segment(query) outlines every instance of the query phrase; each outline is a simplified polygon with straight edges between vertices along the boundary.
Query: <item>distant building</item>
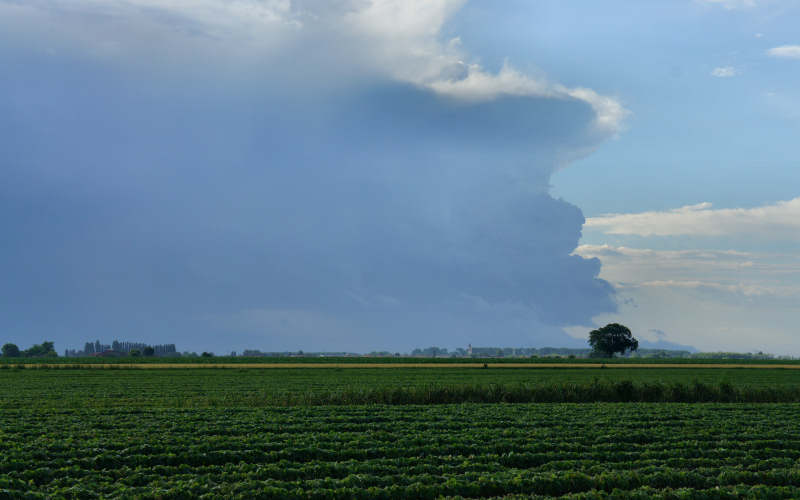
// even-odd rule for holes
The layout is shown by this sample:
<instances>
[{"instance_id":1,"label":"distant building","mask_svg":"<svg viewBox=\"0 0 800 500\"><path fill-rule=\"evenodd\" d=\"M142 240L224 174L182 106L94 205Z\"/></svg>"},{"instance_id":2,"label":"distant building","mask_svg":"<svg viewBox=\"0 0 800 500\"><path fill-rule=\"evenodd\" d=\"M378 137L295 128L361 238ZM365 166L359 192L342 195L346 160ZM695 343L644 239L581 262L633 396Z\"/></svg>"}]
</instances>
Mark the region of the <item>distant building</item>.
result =
<instances>
[{"instance_id":1,"label":"distant building","mask_svg":"<svg viewBox=\"0 0 800 500\"><path fill-rule=\"evenodd\" d=\"M90 354L90 356L95 357L114 358L123 356L123 353L122 353L115 351L109 349L102 352Z\"/></svg>"}]
</instances>

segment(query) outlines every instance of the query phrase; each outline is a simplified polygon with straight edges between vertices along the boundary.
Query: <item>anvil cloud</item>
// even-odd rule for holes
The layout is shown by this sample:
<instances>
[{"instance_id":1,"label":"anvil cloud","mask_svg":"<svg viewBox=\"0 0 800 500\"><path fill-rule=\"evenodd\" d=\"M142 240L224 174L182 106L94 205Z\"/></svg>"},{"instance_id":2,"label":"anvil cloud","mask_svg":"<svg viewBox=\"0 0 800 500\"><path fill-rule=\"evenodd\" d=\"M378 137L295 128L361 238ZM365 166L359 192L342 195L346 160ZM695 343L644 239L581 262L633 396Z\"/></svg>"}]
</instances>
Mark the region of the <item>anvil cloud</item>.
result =
<instances>
[{"instance_id":1,"label":"anvil cloud","mask_svg":"<svg viewBox=\"0 0 800 500\"><path fill-rule=\"evenodd\" d=\"M590 323L593 316L615 310L612 287L598 277L600 261L574 255L584 219L579 208L549 195L550 175L618 133L627 112L617 100L586 88L568 86L524 74L509 63L493 73L466 53L457 37L444 38L445 25L458 13L462 1L177 1L0 1L0 63L11 70L1 82L0 141L2 225L14 239L0 249L2 329L21 345L48 338L65 347L98 337L171 342L194 349L406 350L422 344L562 344L578 342L563 334L562 326Z\"/></svg>"}]
</instances>

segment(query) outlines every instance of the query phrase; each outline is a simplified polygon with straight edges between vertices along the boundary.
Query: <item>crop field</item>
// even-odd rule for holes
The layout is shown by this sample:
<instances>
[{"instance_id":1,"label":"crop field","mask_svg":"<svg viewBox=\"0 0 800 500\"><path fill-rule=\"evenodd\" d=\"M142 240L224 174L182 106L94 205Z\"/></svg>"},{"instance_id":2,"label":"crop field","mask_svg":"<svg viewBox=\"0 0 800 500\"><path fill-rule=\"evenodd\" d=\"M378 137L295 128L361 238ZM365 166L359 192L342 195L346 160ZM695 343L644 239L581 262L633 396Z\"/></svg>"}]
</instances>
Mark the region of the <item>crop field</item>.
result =
<instances>
[{"instance_id":1,"label":"crop field","mask_svg":"<svg viewBox=\"0 0 800 500\"><path fill-rule=\"evenodd\" d=\"M367 365L418 365L422 364L449 365L480 365L487 363L494 365L607 365L726 365L755 366L759 367L772 366L794 366L800 368L800 360L792 359L736 359L714 358L652 358L620 357L599 360L594 358L543 357L473 358L449 357L428 358L420 357L318 357L302 356L282 357L276 356L254 357L177 357L173 358L151 357L64 357L42 358L0 358L0 365L15 365L28 363L60 365L69 364L78 365L103 364L192 365Z\"/></svg>"},{"instance_id":2,"label":"crop field","mask_svg":"<svg viewBox=\"0 0 800 500\"><path fill-rule=\"evenodd\" d=\"M442 497L689 498L800 498L800 398L788 403L650 403L646 402L504 403L425 401L429 404L349 404L347 397L357 401L399 390L432 394L466 387L489 393L497 388L538 387L567 391L580 387L703 387L711 392L722 385L740 396L773 391L793 395L800 380L797 370L703 369L373 369L175 369L0 369L0 498L438 498Z\"/></svg>"},{"instance_id":3,"label":"crop field","mask_svg":"<svg viewBox=\"0 0 800 500\"><path fill-rule=\"evenodd\" d=\"M544 369L518 368L479 369L471 368L248 369L122 369L111 367L105 369L0 369L0 405L7 407L49 406L55 400L60 405L83 407L139 406L197 407L202 406L257 406L336 403L342 404L391 403L503 402L576 402L650 400L649 396L669 396L670 391L677 393L673 401L745 401L800 402L800 371L772 369L619 368L613 369L575 368ZM617 389L642 392L640 399L631 394L613 394ZM698 388L710 394L691 394Z\"/></svg>"}]
</instances>

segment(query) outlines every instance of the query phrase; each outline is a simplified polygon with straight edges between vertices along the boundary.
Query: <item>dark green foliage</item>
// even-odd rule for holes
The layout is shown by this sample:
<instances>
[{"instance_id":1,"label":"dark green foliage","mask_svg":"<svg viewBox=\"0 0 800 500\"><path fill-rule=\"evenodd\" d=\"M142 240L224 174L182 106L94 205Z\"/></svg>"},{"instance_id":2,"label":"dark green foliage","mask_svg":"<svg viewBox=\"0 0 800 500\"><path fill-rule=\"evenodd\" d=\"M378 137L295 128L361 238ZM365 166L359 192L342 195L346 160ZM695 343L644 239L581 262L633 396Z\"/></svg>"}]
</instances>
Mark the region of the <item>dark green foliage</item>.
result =
<instances>
[{"instance_id":1,"label":"dark green foliage","mask_svg":"<svg viewBox=\"0 0 800 500\"><path fill-rule=\"evenodd\" d=\"M18 346L12 343L7 343L2 346L2 356L8 358L15 358L20 357L21 354Z\"/></svg>"},{"instance_id":2,"label":"dark green foliage","mask_svg":"<svg viewBox=\"0 0 800 500\"><path fill-rule=\"evenodd\" d=\"M151 346L146 346L142 351L142 355L149 357L154 356L155 353L155 349Z\"/></svg>"},{"instance_id":3,"label":"dark green foliage","mask_svg":"<svg viewBox=\"0 0 800 500\"><path fill-rule=\"evenodd\" d=\"M4 358L17 358L21 357L38 358L55 358L58 356L54 348L54 342L46 341L41 344L33 345L28 350L21 351L18 346L12 343L6 343L2 348L2 354Z\"/></svg>"},{"instance_id":4,"label":"dark green foliage","mask_svg":"<svg viewBox=\"0 0 800 500\"><path fill-rule=\"evenodd\" d=\"M262 398L241 401L249 406L270 405L332 405L377 404L399 405L416 404L496 403L549 403L634 402L748 402L752 403L771 402L800 402L800 387L788 387L764 389L747 387L735 389L728 385L695 383L687 384L675 383L671 384L655 383L634 384L630 381L623 380L615 382L602 382L589 384L513 385L488 385L437 386L375 389L371 390L347 390L339 392L310 393L274 398Z\"/></svg>"},{"instance_id":5,"label":"dark green foliage","mask_svg":"<svg viewBox=\"0 0 800 500\"><path fill-rule=\"evenodd\" d=\"M476 402L594 402L598 401L687 402L800 402L800 370L755 369L609 368L495 368L370 368L348 369L305 368L247 369L128 369L112 364L103 369L80 369L79 365L42 365L37 368L6 370L0 374L0 408L46 406L57 400L60 407L116 407L122 405L130 407L217 407L289 405L404 404L430 404Z\"/></svg>"},{"instance_id":6,"label":"dark green foliage","mask_svg":"<svg viewBox=\"0 0 800 500\"><path fill-rule=\"evenodd\" d=\"M198 369L127 369L111 364L107 370L43 364L0 370L0 498L407 498L476 497L521 498L562 496L566 498L800 498L800 433L797 429L800 404L744 403L740 401L800 401L800 370L754 369L516 368ZM662 401L717 401L700 404L666 403Z\"/></svg>"},{"instance_id":7,"label":"dark green foliage","mask_svg":"<svg viewBox=\"0 0 800 500\"><path fill-rule=\"evenodd\" d=\"M58 356L54 348L54 342L46 341L41 344L33 345L28 349L23 352L24 356L32 358L48 357L53 358Z\"/></svg>"},{"instance_id":8,"label":"dark green foliage","mask_svg":"<svg viewBox=\"0 0 800 500\"><path fill-rule=\"evenodd\" d=\"M634 351L638 349L638 342L632 335L631 331L626 327L617 323L611 323L599 329L596 329L590 332L588 341L593 350L593 354L598 354L604 357L613 358L615 353L624 354L627 350Z\"/></svg>"},{"instance_id":9,"label":"dark green foliage","mask_svg":"<svg viewBox=\"0 0 800 500\"><path fill-rule=\"evenodd\" d=\"M55 408L47 412L23 407L0 411L0 428L4 432L0 456L0 496L7 498L405 498L476 497L657 498L800 498L800 435L796 430L800 404L702 404L605 403L601 404L483 404L420 406L366 406L267 408L226 407L216 408Z\"/></svg>"}]
</instances>

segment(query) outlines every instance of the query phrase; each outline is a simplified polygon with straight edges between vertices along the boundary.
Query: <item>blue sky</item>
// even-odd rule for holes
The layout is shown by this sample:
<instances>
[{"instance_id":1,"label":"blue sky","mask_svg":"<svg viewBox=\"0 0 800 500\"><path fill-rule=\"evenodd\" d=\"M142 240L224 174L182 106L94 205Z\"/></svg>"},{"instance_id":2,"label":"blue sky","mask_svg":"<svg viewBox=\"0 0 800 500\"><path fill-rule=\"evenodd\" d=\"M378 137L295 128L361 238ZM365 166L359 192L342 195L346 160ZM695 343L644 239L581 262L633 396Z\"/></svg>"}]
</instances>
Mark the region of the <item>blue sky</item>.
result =
<instances>
[{"instance_id":1,"label":"blue sky","mask_svg":"<svg viewBox=\"0 0 800 500\"><path fill-rule=\"evenodd\" d=\"M645 2L403 1L175 0L0 0L0 224L8 238L0 253L0 328L6 340L25 346L48 338L64 349L95 338L177 343L180 350L408 350L421 345L583 345L587 330L613 320L627 324L643 340L691 345L704 350L766 351L800 356L794 329L800 289L798 173L800 118L799 2L746 0Z\"/></svg>"}]
</instances>

